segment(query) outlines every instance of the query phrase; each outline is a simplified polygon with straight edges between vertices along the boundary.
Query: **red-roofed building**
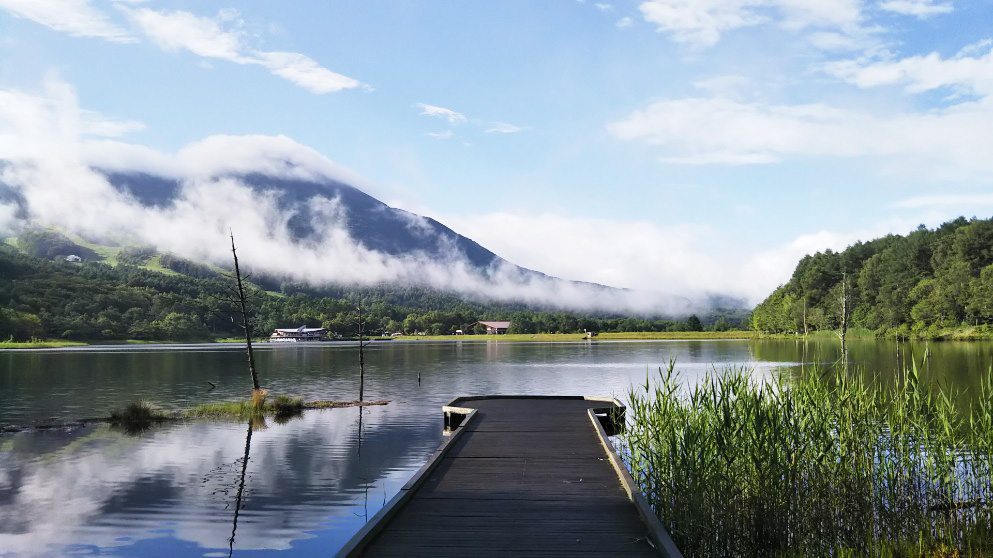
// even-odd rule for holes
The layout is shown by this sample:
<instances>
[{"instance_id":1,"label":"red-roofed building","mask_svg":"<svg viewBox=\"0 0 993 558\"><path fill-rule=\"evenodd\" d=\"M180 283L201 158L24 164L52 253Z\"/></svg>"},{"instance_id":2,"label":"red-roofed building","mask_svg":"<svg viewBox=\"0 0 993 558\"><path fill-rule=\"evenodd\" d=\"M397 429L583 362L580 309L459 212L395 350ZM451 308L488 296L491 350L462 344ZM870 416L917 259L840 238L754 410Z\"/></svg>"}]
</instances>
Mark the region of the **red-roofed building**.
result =
<instances>
[{"instance_id":1,"label":"red-roofed building","mask_svg":"<svg viewBox=\"0 0 993 558\"><path fill-rule=\"evenodd\" d=\"M472 325L480 325L486 328L486 334L505 334L507 333L511 323L510 321L480 321Z\"/></svg>"}]
</instances>

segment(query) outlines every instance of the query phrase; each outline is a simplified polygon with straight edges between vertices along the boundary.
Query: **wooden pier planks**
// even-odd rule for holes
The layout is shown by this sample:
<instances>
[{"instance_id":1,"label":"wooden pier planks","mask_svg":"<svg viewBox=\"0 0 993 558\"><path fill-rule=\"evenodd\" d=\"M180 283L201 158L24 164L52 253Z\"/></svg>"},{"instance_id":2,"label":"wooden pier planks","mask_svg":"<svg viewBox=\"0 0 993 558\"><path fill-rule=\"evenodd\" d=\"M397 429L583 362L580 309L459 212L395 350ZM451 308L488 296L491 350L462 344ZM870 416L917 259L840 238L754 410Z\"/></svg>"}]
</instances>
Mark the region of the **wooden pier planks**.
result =
<instances>
[{"instance_id":1,"label":"wooden pier planks","mask_svg":"<svg viewBox=\"0 0 993 558\"><path fill-rule=\"evenodd\" d=\"M410 484L408 492L400 495L342 550L341 555L350 556L615 556L680 556L662 529L662 544L647 542L659 538L659 524L647 525L626 492L587 410L614 406L613 401L578 398L496 398L460 398L452 404L477 410L470 419Z\"/></svg>"}]
</instances>

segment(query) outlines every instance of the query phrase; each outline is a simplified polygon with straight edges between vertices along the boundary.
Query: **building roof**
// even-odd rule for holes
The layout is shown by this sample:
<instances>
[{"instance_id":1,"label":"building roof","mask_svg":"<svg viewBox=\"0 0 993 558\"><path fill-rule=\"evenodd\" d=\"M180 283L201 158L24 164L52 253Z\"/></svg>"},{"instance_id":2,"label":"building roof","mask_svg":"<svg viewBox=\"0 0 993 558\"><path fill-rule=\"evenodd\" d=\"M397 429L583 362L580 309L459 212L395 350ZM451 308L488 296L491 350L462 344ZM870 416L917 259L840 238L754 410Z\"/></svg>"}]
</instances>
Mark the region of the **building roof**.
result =
<instances>
[{"instance_id":1,"label":"building roof","mask_svg":"<svg viewBox=\"0 0 993 558\"><path fill-rule=\"evenodd\" d=\"M324 328L308 328L304 326L301 326L297 328L290 328L284 329L276 328L275 331L285 333L305 333L325 331L327 330Z\"/></svg>"},{"instance_id":2,"label":"building roof","mask_svg":"<svg viewBox=\"0 0 993 558\"><path fill-rule=\"evenodd\" d=\"M504 329L509 328L511 321L479 321L477 323L487 327L499 329Z\"/></svg>"}]
</instances>

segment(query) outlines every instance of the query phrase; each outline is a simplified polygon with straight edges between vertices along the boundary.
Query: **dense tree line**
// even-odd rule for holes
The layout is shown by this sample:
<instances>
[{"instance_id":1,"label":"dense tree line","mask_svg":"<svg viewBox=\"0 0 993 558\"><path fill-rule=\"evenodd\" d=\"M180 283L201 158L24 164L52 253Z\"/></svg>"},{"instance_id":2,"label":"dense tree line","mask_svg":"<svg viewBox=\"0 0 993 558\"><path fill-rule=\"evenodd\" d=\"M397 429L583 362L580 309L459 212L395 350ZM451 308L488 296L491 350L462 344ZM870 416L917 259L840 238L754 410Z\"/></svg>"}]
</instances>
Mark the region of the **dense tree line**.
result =
<instances>
[{"instance_id":1,"label":"dense tree line","mask_svg":"<svg viewBox=\"0 0 993 558\"><path fill-rule=\"evenodd\" d=\"M57 252L54 259L39 258L4 245L0 250L0 339L25 340L35 338L82 340L201 340L219 337L235 337L241 334L230 313L224 311L232 280L214 269L168 255L160 255L161 265L178 273L164 274L131 264L147 261L155 255L145 248L127 249L116 268L97 261L68 262ZM368 334L408 333L449 334L458 329L472 333L471 325L480 320L511 320L513 333L601 331L678 331L737 327L748 318L742 311L731 311L687 320L575 313L516 304L466 300L454 294L417 286L333 287L318 288L259 275L254 278L255 332L262 337L276 327L321 326L342 337L356 337L361 319Z\"/></svg>"},{"instance_id":2,"label":"dense tree line","mask_svg":"<svg viewBox=\"0 0 993 558\"><path fill-rule=\"evenodd\" d=\"M849 325L873 330L879 335L934 335L940 328L993 323L993 219L986 220L958 218L932 230L922 225L906 236L890 235L865 243L859 242L840 252L827 251L804 257L797 266L789 282L779 287L753 311L752 322L755 329L768 332L799 332L836 329L843 319L841 299L845 296L850 310Z\"/></svg>"}]
</instances>

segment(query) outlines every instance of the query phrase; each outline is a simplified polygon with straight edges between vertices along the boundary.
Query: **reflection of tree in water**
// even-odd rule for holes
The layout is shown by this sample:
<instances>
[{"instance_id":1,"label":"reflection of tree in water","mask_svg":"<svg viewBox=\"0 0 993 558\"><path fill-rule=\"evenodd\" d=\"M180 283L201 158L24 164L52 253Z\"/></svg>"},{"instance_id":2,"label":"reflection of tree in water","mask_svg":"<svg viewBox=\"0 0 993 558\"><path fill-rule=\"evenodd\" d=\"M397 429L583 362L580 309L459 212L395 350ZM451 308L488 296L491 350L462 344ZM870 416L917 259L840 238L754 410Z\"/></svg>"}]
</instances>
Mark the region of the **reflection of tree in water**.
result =
<instances>
[{"instance_id":1,"label":"reflection of tree in water","mask_svg":"<svg viewBox=\"0 0 993 558\"><path fill-rule=\"evenodd\" d=\"M363 406L360 404L358 407L358 439L357 450L358 468L364 472L361 454L362 444L363 422ZM368 503L369 481L368 477L364 473L359 477L362 481L364 490L364 494L363 515L355 514L353 515L364 517L365 522L368 522ZM360 396L360 403L361 403L361 394Z\"/></svg>"},{"instance_id":2,"label":"reflection of tree in water","mask_svg":"<svg viewBox=\"0 0 993 558\"><path fill-rule=\"evenodd\" d=\"M251 442L252 434L255 429L263 430L266 426L264 417L260 416L249 419L247 429L244 455L242 459L241 469L235 503L235 507L233 516L231 536L229 540L229 557L233 556L233 547L236 535L238 520L243 501L244 491L246 483L246 476L247 466L250 458Z\"/></svg>"}]
</instances>

